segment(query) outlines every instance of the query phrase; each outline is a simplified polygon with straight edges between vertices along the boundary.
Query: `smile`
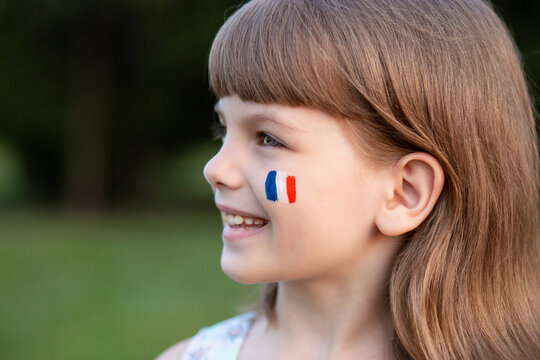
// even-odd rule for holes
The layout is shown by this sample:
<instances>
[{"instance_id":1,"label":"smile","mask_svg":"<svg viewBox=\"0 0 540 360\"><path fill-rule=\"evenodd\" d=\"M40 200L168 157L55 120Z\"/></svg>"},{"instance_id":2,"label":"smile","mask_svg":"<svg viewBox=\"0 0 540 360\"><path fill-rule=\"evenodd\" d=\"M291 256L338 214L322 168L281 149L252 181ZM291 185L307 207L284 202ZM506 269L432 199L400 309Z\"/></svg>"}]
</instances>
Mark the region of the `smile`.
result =
<instances>
[{"instance_id":1,"label":"smile","mask_svg":"<svg viewBox=\"0 0 540 360\"><path fill-rule=\"evenodd\" d=\"M224 212L221 212L222 218L225 224L226 224L232 228L238 228L255 229L260 228L266 225L268 221L263 219L251 217L243 216L237 214L233 214Z\"/></svg>"}]
</instances>

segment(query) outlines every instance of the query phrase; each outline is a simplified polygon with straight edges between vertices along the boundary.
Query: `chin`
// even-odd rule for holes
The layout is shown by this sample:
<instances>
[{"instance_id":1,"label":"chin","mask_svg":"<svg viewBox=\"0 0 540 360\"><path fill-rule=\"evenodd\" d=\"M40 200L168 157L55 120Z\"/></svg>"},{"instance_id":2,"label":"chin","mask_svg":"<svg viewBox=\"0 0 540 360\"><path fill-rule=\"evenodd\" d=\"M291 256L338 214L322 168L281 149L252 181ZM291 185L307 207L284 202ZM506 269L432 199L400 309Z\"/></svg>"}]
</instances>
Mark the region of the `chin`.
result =
<instances>
[{"instance_id":1,"label":"chin","mask_svg":"<svg viewBox=\"0 0 540 360\"><path fill-rule=\"evenodd\" d=\"M259 283L261 282L260 277L256 276L255 272L248 270L250 269L243 268L236 266L228 266L222 262L221 266L223 271L228 277L237 282L241 284L248 285Z\"/></svg>"},{"instance_id":2,"label":"chin","mask_svg":"<svg viewBox=\"0 0 540 360\"><path fill-rule=\"evenodd\" d=\"M222 270L228 277L237 282L244 285L248 285L257 284L277 281L274 279L269 277L262 274L251 266L239 266L239 264L233 262L232 264L227 262L222 259L221 266Z\"/></svg>"}]
</instances>

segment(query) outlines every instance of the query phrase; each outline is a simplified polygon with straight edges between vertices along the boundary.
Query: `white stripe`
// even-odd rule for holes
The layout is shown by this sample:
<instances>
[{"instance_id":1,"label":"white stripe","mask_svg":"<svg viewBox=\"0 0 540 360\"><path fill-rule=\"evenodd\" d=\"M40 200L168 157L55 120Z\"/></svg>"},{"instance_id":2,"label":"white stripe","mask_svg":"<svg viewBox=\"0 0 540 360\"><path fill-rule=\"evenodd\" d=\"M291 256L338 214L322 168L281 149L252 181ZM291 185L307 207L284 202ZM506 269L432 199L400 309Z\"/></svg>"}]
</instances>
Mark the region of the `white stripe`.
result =
<instances>
[{"instance_id":1,"label":"white stripe","mask_svg":"<svg viewBox=\"0 0 540 360\"><path fill-rule=\"evenodd\" d=\"M288 197L286 185L286 181L287 177L285 173L281 171L277 171L276 178L276 185L278 197L278 201L280 202L287 203L289 202Z\"/></svg>"}]
</instances>

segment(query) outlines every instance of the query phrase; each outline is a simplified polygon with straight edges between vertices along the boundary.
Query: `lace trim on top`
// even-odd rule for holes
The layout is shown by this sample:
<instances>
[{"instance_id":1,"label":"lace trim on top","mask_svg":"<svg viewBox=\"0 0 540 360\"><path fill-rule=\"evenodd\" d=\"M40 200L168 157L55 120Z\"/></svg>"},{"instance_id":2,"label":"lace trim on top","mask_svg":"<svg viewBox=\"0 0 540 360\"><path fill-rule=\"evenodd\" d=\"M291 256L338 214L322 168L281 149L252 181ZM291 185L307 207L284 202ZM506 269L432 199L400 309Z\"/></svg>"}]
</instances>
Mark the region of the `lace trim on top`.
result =
<instances>
[{"instance_id":1,"label":"lace trim on top","mask_svg":"<svg viewBox=\"0 0 540 360\"><path fill-rule=\"evenodd\" d=\"M180 360L237 360L242 344L257 313L253 311L236 316L208 327L203 328L191 339L189 344Z\"/></svg>"}]
</instances>

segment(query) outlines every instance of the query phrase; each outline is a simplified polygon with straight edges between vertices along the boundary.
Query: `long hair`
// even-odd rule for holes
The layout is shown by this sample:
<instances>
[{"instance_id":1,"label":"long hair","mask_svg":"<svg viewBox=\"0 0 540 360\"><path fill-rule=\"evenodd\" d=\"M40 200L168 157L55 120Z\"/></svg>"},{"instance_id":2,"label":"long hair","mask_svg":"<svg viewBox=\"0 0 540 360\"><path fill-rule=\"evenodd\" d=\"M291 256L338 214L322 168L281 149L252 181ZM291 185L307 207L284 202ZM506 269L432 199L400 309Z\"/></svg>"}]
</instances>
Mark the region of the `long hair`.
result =
<instances>
[{"instance_id":1,"label":"long hair","mask_svg":"<svg viewBox=\"0 0 540 360\"><path fill-rule=\"evenodd\" d=\"M369 155L379 162L394 161L405 154L417 151L430 152L441 164L445 172L445 186L431 214L418 228L406 234L389 278L388 299L394 330L394 358L399 359L540 359L540 285L538 203L538 154L534 115L518 52L506 28L488 3L480 0L254 0L247 3L226 21L214 40L209 59L210 84L218 98L236 94L245 101L312 107L342 117L352 141L366 139ZM272 319L278 286L274 283L263 286L259 309Z\"/></svg>"}]
</instances>

